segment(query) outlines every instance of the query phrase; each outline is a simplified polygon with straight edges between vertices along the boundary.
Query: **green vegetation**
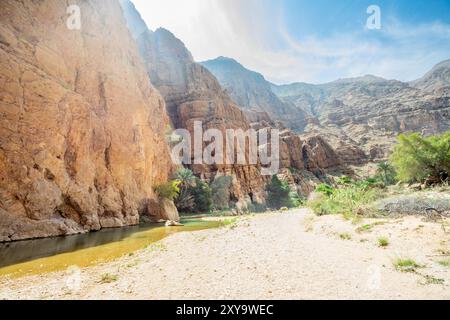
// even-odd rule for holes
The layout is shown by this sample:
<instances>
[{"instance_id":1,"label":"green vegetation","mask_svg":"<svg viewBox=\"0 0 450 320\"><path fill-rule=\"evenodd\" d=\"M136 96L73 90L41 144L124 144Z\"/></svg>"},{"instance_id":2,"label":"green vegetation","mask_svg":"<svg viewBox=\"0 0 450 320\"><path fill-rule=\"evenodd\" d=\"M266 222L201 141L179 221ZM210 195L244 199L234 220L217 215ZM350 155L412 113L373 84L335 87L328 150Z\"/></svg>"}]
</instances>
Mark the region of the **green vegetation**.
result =
<instances>
[{"instance_id":1,"label":"green vegetation","mask_svg":"<svg viewBox=\"0 0 450 320\"><path fill-rule=\"evenodd\" d=\"M107 284L109 283L116 282L118 280L118 276L113 274L105 273L107 274L103 274L100 281L99 282L103 284Z\"/></svg>"},{"instance_id":2,"label":"green vegetation","mask_svg":"<svg viewBox=\"0 0 450 320\"><path fill-rule=\"evenodd\" d=\"M326 194L327 196L331 196L333 193L334 192L334 188L331 186L327 184L321 184L317 186L315 192Z\"/></svg>"},{"instance_id":3,"label":"green vegetation","mask_svg":"<svg viewBox=\"0 0 450 320\"><path fill-rule=\"evenodd\" d=\"M351 240L352 238L352 236L348 233L343 233L339 234L339 237L343 240Z\"/></svg>"},{"instance_id":4,"label":"green vegetation","mask_svg":"<svg viewBox=\"0 0 450 320\"><path fill-rule=\"evenodd\" d=\"M387 162L383 162L378 164L377 175L374 182L375 184L377 180L381 180L384 184L384 186L392 185L392 184L396 183L396 174L397 176L395 169L392 165Z\"/></svg>"},{"instance_id":5,"label":"green vegetation","mask_svg":"<svg viewBox=\"0 0 450 320\"><path fill-rule=\"evenodd\" d=\"M202 212L200 213L210 212L212 209L212 193L211 189L208 184L197 178L195 179L195 185L189 188L189 193L193 196L195 204L193 208L194 212Z\"/></svg>"},{"instance_id":6,"label":"green vegetation","mask_svg":"<svg viewBox=\"0 0 450 320\"><path fill-rule=\"evenodd\" d=\"M178 196L174 202L177 208L181 212L189 212L193 210L195 206L195 201L194 197L190 192L190 188L195 185L195 177L192 171L186 168L182 168L176 172L175 177L180 183L179 187L180 191Z\"/></svg>"},{"instance_id":7,"label":"green vegetation","mask_svg":"<svg viewBox=\"0 0 450 320\"><path fill-rule=\"evenodd\" d=\"M389 239L384 237L382 237L378 239L378 246L381 247L385 247L389 246Z\"/></svg>"},{"instance_id":8,"label":"green vegetation","mask_svg":"<svg viewBox=\"0 0 450 320\"><path fill-rule=\"evenodd\" d=\"M372 187L367 183L351 183L353 184L346 185L340 188L335 189L327 185L320 185L315 191L323 195L309 201L308 202L308 206L318 215L338 214L342 214L347 218L351 218L361 213L364 207L370 203L378 199L381 195L380 191Z\"/></svg>"},{"instance_id":9,"label":"green vegetation","mask_svg":"<svg viewBox=\"0 0 450 320\"><path fill-rule=\"evenodd\" d=\"M437 262L442 266L447 267L449 267L450 269L450 258L449 258L445 260L441 260Z\"/></svg>"},{"instance_id":10,"label":"green vegetation","mask_svg":"<svg viewBox=\"0 0 450 320\"><path fill-rule=\"evenodd\" d=\"M411 259L399 259L401 258L397 259L393 262L394 266L398 271L405 272L414 272L419 268L423 268L424 266L418 264L418 263Z\"/></svg>"},{"instance_id":11,"label":"green vegetation","mask_svg":"<svg viewBox=\"0 0 450 320\"><path fill-rule=\"evenodd\" d=\"M268 193L267 203L270 208L275 209L279 209L284 206L290 206L290 195L291 191L289 186L286 181L282 181L275 175L271 178L271 182L267 185L266 190Z\"/></svg>"},{"instance_id":12,"label":"green vegetation","mask_svg":"<svg viewBox=\"0 0 450 320\"><path fill-rule=\"evenodd\" d=\"M212 199L213 206L214 210L224 210L229 208L230 196L230 190L232 183L232 177L228 176L223 176L215 178L211 185Z\"/></svg>"},{"instance_id":13,"label":"green vegetation","mask_svg":"<svg viewBox=\"0 0 450 320\"><path fill-rule=\"evenodd\" d=\"M173 198L175 204L178 210L185 213L190 212L203 213L210 212L212 208L212 191L208 184L195 176L192 171L186 168L182 168L176 172L175 177L177 184L179 191L176 197Z\"/></svg>"},{"instance_id":14,"label":"green vegetation","mask_svg":"<svg viewBox=\"0 0 450 320\"><path fill-rule=\"evenodd\" d=\"M301 206L305 202L299 196L297 192L291 190L288 183L286 181L282 181L275 175L271 178L271 182L267 185L266 190L268 194L267 203L268 207L272 209L279 209L283 207L290 208Z\"/></svg>"},{"instance_id":15,"label":"green vegetation","mask_svg":"<svg viewBox=\"0 0 450 320\"><path fill-rule=\"evenodd\" d=\"M375 226L377 226L385 224L385 222L379 221L377 222L363 225L357 228L356 231L358 233L370 232Z\"/></svg>"},{"instance_id":16,"label":"green vegetation","mask_svg":"<svg viewBox=\"0 0 450 320\"><path fill-rule=\"evenodd\" d=\"M158 195L159 197L171 200L172 202L179 194L180 190L179 186L181 182L177 180L173 180L166 183L159 185L154 188L154 190Z\"/></svg>"},{"instance_id":17,"label":"green vegetation","mask_svg":"<svg viewBox=\"0 0 450 320\"><path fill-rule=\"evenodd\" d=\"M441 182L448 178L450 170L450 131L438 136L424 137L416 132L409 135L399 135L399 143L395 148L391 157L391 161L397 173L399 179L406 182L420 182L431 177L434 181Z\"/></svg>"}]
</instances>

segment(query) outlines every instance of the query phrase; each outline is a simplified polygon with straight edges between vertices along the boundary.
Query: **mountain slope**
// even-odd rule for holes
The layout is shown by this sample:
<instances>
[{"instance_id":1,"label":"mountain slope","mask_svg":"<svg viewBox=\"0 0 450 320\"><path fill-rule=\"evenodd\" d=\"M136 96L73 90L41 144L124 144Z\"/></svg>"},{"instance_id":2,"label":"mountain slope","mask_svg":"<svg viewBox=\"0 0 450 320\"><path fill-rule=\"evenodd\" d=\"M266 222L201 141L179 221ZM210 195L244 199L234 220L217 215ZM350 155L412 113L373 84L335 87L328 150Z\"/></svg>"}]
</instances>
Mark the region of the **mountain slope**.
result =
<instances>
[{"instance_id":1,"label":"mountain slope","mask_svg":"<svg viewBox=\"0 0 450 320\"><path fill-rule=\"evenodd\" d=\"M450 91L448 87L448 75L450 71L450 63L446 61L438 65L424 77L413 83L413 85L394 80L387 80L372 76L366 76L358 78L344 79L321 85L313 85L301 83L281 86L272 86L272 90L284 100L292 103L308 112L319 121L313 122L306 128L306 132L325 132L331 140L336 140L334 146L340 150L336 144L340 141L347 141L355 148L362 150L368 160L378 161L386 158L399 133L414 131L429 134L437 134L450 130ZM347 160L352 161L348 156Z\"/></svg>"}]
</instances>

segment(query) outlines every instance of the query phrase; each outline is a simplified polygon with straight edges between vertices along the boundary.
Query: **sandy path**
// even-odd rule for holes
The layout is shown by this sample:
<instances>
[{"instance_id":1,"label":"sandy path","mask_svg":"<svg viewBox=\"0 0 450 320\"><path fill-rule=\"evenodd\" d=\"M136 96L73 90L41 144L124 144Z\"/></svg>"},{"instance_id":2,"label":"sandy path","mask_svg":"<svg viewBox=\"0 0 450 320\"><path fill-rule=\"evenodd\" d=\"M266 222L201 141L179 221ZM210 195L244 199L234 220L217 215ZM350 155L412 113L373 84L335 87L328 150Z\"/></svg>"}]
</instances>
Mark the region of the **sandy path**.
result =
<instances>
[{"instance_id":1,"label":"sandy path","mask_svg":"<svg viewBox=\"0 0 450 320\"><path fill-rule=\"evenodd\" d=\"M333 299L450 299L450 269L439 265L430 258L436 248L447 244L445 237L449 235L436 224L421 223L418 229L412 224L420 223L419 219L379 227L381 232L394 235L398 232L388 228L397 228L404 233L405 241L399 235L388 249L378 248L372 240L377 236L376 232L361 235L354 232L354 226L338 217L314 218L304 209L287 213L269 214L241 220L233 227L189 233L180 233L166 239L152 247L125 258L107 264L81 270L80 276L57 273L11 280L6 279L0 280L0 298L81 299L314 299L318 298ZM433 274L444 280L446 284L423 284L424 277L416 274L399 272L393 267L392 259L403 252L428 265L419 272L426 274ZM409 239L414 235L407 233L428 228L434 228L422 237L429 240L422 245ZM342 240L337 234L347 228L352 234L352 240ZM99 283L105 273L118 276L109 283Z\"/></svg>"}]
</instances>

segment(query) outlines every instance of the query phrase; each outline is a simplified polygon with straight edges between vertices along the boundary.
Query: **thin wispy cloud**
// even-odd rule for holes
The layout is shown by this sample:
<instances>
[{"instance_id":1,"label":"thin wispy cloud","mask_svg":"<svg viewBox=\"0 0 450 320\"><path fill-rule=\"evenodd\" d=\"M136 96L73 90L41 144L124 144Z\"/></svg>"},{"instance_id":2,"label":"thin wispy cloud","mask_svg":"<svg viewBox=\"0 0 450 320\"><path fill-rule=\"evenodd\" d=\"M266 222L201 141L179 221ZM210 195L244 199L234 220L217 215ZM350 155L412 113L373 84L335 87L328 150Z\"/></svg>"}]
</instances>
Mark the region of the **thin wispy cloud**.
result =
<instances>
[{"instance_id":1,"label":"thin wispy cloud","mask_svg":"<svg viewBox=\"0 0 450 320\"><path fill-rule=\"evenodd\" d=\"M383 12L382 30L367 30L363 23L354 23L353 29L340 32L336 19L336 31L325 34L309 34L299 30L292 30L285 15L284 1L260 0L133 0L150 28L165 27L171 31L184 42L197 61L212 59L218 56L226 56L234 58L249 68L262 73L267 79L276 83L304 82L321 83L341 78L372 74L387 78L408 81L418 78L439 61L450 58L450 25L438 20L419 24L404 23L401 19L387 12ZM361 10L361 22L366 18L367 12ZM321 22L312 20L311 24Z\"/></svg>"}]
</instances>

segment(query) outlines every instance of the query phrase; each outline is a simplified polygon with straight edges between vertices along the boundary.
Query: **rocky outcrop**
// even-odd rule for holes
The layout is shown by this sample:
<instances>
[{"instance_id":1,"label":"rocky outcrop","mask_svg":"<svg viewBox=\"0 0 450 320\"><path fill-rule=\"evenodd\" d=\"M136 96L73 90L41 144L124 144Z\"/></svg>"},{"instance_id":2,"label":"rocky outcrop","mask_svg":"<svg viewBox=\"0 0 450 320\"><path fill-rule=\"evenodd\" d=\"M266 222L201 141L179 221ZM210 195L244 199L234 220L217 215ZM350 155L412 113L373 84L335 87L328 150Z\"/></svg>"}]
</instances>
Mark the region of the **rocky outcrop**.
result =
<instances>
[{"instance_id":1,"label":"rocky outcrop","mask_svg":"<svg viewBox=\"0 0 450 320\"><path fill-rule=\"evenodd\" d=\"M148 207L149 216L153 222L165 221L169 221L180 222L180 217L178 211L173 201L163 198L161 199L157 199L157 201L153 200L149 202Z\"/></svg>"},{"instance_id":2,"label":"rocky outcrop","mask_svg":"<svg viewBox=\"0 0 450 320\"><path fill-rule=\"evenodd\" d=\"M445 60L435 66L426 74L421 78L417 80L410 83L410 85L416 88L427 91L434 92L438 91L439 89L446 88L450 87L450 60Z\"/></svg>"},{"instance_id":3,"label":"rocky outcrop","mask_svg":"<svg viewBox=\"0 0 450 320\"><path fill-rule=\"evenodd\" d=\"M394 80L386 80L378 77L370 76L348 79L344 79L321 85L313 85L301 83L282 86L272 86L272 90L284 100L295 104L316 118L316 122L310 121L304 132L322 133L327 140L333 146L344 161L353 164L384 160L389 154L398 134L411 131L420 132L426 135L437 134L450 130L450 90L449 83L450 63L446 61L439 64L422 78L410 84Z\"/></svg>"},{"instance_id":4,"label":"rocky outcrop","mask_svg":"<svg viewBox=\"0 0 450 320\"><path fill-rule=\"evenodd\" d=\"M6 241L85 232L102 228L138 224L140 214L146 214L149 200L154 199L153 186L166 180L171 164L163 133L168 123L164 108L164 101L150 83L136 45L127 28L119 3L115 1L79 1L81 16L81 30L69 30L66 25L67 15L67 3L55 0L27 1L2 0L0 4L0 164L0 241Z\"/></svg>"},{"instance_id":5,"label":"rocky outcrop","mask_svg":"<svg viewBox=\"0 0 450 320\"><path fill-rule=\"evenodd\" d=\"M245 131L251 127L243 111L230 98L212 74L203 66L194 62L191 54L182 42L166 29L160 28L153 32L148 29L140 34L134 34L151 81L164 97L168 114L174 129L187 129L191 134L193 146L194 144L194 122L201 121L203 131L211 128L220 130L224 135L227 129L241 129ZM222 164L212 165L196 164L190 166L195 174L205 180L212 181L217 176L228 175L234 177L230 195L234 202L245 202L249 199L256 202L263 202L265 197L264 189L267 178L261 175L259 165L226 165ZM135 10L125 2L126 10ZM129 14L128 17L137 16L136 14ZM135 25L135 21L128 24Z\"/></svg>"},{"instance_id":6,"label":"rocky outcrop","mask_svg":"<svg viewBox=\"0 0 450 320\"><path fill-rule=\"evenodd\" d=\"M277 95L272 92L271 85L261 74L247 69L239 63L233 59L222 57L216 59L207 61L201 63L218 79L221 85L225 88L232 99L242 108L247 111L252 111L265 112L274 120L279 120L285 125L296 131L302 131L308 123L310 118L308 114L288 101L282 101Z\"/></svg>"},{"instance_id":7,"label":"rocky outcrop","mask_svg":"<svg viewBox=\"0 0 450 320\"><path fill-rule=\"evenodd\" d=\"M335 168L339 167L342 163L339 157L330 145L322 138L318 136L314 136L308 138L305 142L302 149L303 157L305 164L305 168L312 172L316 172L319 170Z\"/></svg>"}]
</instances>

